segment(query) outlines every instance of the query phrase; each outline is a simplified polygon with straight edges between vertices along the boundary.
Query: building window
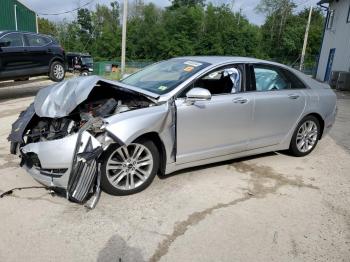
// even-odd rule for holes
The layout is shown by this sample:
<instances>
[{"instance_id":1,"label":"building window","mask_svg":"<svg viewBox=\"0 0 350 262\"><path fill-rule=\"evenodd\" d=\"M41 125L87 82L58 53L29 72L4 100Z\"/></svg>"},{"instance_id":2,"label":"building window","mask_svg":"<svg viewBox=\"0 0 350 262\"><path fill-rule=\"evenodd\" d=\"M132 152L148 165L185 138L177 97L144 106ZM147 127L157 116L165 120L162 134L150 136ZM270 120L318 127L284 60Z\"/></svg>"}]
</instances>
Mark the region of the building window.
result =
<instances>
[{"instance_id":1,"label":"building window","mask_svg":"<svg viewBox=\"0 0 350 262\"><path fill-rule=\"evenodd\" d=\"M350 23L350 5L349 7L347 17L347 23Z\"/></svg>"},{"instance_id":2,"label":"building window","mask_svg":"<svg viewBox=\"0 0 350 262\"><path fill-rule=\"evenodd\" d=\"M327 18L327 27L325 28L330 29L333 27L333 26L335 11L336 10L329 10Z\"/></svg>"}]
</instances>

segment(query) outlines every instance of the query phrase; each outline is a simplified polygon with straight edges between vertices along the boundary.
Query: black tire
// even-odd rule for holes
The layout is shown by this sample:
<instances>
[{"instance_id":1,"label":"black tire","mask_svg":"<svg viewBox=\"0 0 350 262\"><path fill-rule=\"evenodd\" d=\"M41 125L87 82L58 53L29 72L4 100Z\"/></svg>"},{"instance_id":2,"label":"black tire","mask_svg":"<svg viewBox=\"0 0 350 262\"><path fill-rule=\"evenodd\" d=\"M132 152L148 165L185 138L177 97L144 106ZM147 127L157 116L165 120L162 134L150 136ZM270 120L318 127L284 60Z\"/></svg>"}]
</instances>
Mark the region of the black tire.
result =
<instances>
[{"instance_id":1,"label":"black tire","mask_svg":"<svg viewBox=\"0 0 350 262\"><path fill-rule=\"evenodd\" d=\"M50 66L49 77L52 81L57 82L59 82L63 80L65 76L65 69L64 64L58 61L53 61Z\"/></svg>"},{"instance_id":2,"label":"black tire","mask_svg":"<svg viewBox=\"0 0 350 262\"><path fill-rule=\"evenodd\" d=\"M88 76L89 75L89 71L85 70L83 71L82 71L80 75L83 76Z\"/></svg>"},{"instance_id":3,"label":"black tire","mask_svg":"<svg viewBox=\"0 0 350 262\"><path fill-rule=\"evenodd\" d=\"M289 149L289 153L297 157L301 157L309 154L313 151L317 144L320 137L320 132L321 132L319 120L315 117L311 115L305 117L301 120L296 128L292 137ZM300 129L302 125L309 121L314 122L317 128L317 134L316 139L314 143L311 148L304 152L299 149L297 145L297 136Z\"/></svg>"},{"instance_id":4,"label":"black tire","mask_svg":"<svg viewBox=\"0 0 350 262\"><path fill-rule=\"evenodd\" d=\"M107 176L107 161L111 156L120 146L116 144L111 145L103 155L102 154L101 160L102 164L101 165L101 187L103 191L109 194L114 195L121 196L134 194L139 192L147 188L152 182L157 173L159 166L159 153L157 148L153 142L149 140L142 139L134 142L145 146L149 150L152 155L153 161L153 166L150 174L141 185L132 189L120 189L113 186L110 182Z\"/></svg>"}]
</instances>

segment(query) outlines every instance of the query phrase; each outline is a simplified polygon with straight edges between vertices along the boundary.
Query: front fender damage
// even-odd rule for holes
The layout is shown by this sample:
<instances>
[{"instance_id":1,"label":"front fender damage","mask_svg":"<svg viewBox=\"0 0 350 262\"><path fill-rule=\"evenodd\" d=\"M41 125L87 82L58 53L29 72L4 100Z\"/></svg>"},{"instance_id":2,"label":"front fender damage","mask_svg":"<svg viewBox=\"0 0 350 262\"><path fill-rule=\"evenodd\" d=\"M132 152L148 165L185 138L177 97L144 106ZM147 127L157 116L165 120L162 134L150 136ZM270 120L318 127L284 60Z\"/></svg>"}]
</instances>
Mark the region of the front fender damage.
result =
<instances>
[{"instance_id":1,"label":"front fender damage","mask_svg":"<svg viewBox=\"0 0 350 262\"><path fill-rule=\"evenodd\" d=\"M88 207L93 208L99 199L100 191L100 176L101 156L111 143L125 144L124 142L106 128L109 124L106 120L109 116L155 105L154 98L143 94L135 89L125 89L114 82L93 78L89 81L80 81L76 79L48 87L46 90L40 91L33 104L20 114L19 118L15 121L8 139L11 143L11 153L20 155L21 161L20 165L34 178L51 189L65 190L66 198L74 202L85 203L90 199ZM64 96L67 92L71 93L71 98ZM84 92L80 92L83 87L87 88Z\"/></svg>"}]
</instances>

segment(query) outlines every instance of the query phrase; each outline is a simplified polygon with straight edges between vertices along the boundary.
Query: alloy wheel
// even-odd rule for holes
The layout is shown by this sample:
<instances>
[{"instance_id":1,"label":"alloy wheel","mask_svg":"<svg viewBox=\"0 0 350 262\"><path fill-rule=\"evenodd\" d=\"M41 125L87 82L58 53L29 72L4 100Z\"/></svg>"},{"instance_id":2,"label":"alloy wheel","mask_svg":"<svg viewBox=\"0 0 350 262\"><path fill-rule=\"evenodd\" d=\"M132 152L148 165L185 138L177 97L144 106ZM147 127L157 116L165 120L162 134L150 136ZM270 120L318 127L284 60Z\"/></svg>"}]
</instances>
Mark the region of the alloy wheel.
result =
<instances>
[{"instance_id":1,"label":"alloy wheel","mask_svg":"<svg viewBox=\"0 0 350 262\"><path fill-rule=\"evenodd\" d=\"M296 144L299 151L304 153L310 151L314 146L317 141L318 135L318 130L317 126L315 122L311 120L308 120L303 123L300 127L297 134L296 139Z\"/></svg>"},{"instance_id":2,"label":"alloy wheel","mask_svg":"<svg viewBox=\"0 0 350 262\"><path fill-rule=\"evenodd\" d=\"M64 76L64 69L62 65L61 64L57 64L54 66L53 73L56 79L62 79Z\"/></svg>"},{"instance_id":3,"label":"alloy wheel","mask_svg":"<svg viewBox=\"0 0 350 262\"><path fill-rule=\"evenodd\" d=\"M153 167L153 158L151 153L149 149L143 145L136 143L132 143L131 145L125 146L120 147L113 152L108 159L106 165L106 170L107 178L111 184L116 188L122 190L131 190L140 186L144 183L151 174Z\"/></svg>"}]
</instances>

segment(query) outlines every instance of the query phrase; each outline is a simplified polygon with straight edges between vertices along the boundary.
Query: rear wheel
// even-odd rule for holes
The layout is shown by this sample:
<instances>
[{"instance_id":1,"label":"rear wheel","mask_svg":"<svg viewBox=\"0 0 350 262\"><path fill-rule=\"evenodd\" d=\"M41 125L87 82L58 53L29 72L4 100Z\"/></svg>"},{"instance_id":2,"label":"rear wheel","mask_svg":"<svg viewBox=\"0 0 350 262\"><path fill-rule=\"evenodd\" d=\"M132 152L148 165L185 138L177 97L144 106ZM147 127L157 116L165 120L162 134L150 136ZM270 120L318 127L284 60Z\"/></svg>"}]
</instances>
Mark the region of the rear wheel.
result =
<instances>
[{"instance_id":1,"label":"rear wheel","mask_svg":"<svg viewBox=\"0 0 350 262\"><path fill-rule=\"evenodd\" d=\"M301 120L298 125L293 135L289 149L290 153L296 156L304 156L312 152L316 146L318 142L320 133L320 124L317 118L313 116L307 116Z\"/></svg>"},{"instance_id":2,"label":"rear wheel","mask_svg":"<svg viewBox=\"0 0 350 262\"><path fill-rule=\"evenodd\" d=\"M64 66L61 62L57 61L55 61L51 64L50 69L49 76L52 81L59 82L63 80L65 76L65 70Z\"/></svg>"},{"instance_id":3,"label":"rear wheel","mask_svg":"<svg viewBox=\"0 0 350 262\"><path fill-rule=\"evenodd\" d=\"M85 70L81 72L81 76L88 76L89 74L90 73L86 70Z\"/></svg>"},{"instance_id":4,"label":"rear wheel","mask_svg":"<svg viewBox=\"0 0 350 262\"><path fill-rule=\"evenodd\" d=\"M153 142L149 140L139 140L126 146L111 145L102 158L101 173L101 187L106 192L113 195L127 195L136 193L142 191L150 185L156 175L159 165L159 154L157 148Z\"/></svg>"}]
</instances>

